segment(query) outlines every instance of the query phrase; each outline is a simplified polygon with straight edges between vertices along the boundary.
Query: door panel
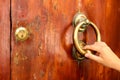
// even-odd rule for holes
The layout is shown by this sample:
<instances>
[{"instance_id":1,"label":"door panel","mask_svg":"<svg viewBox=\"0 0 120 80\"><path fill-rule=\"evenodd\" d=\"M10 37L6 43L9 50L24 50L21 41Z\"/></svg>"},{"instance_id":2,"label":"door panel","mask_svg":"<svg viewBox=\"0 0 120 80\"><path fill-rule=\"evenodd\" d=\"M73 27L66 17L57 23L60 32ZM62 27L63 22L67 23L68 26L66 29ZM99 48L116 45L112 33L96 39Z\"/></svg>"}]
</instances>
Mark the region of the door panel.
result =
<instances>
[{"instance_id":1,"label":"door panel","mask_svg":"<svg viewBox=\"0 0 120 80\"><path fill-rule=\"evenodd\" d=\"M88 59L86 59L79 63L72 57L73 35L73 31L72 20L75 13L79 10L80 10L92 21L97 25L101 32L102 40L106 42L114 51L119 57L120 49L119 51L120 45L120 36L119 32L120 28L116 25L119 25L120 18L119 1L107 0L101 0L97 1L93 0L53 0L35 0L37 1L31 0L12 0L12 47L11 62L12 72L11 76L12 80L114 80L112 79L119 80L120 78L120 74L116 71L114 71ZM16 29L20 27L21 26L22 26L29 30L29 38L25 41L21 42L16 40L14 34ZM87 31L86 38L89 43L93 43L94 42L94 38L89 37L94 34L91 28Z\"/></svg>"},{"instance_id":2,"label":"door panel","mask_svg":"<svg viewBox=\"0 0 120 80\"><path fill-rule=\"evenodd\" d=\"M9 80L10 78L10 15L9 17L10 13L10 4L9 0L0 0L0 80Z\"/></svg>"},{"instance_id":3,"label":"door panel","mask_svg":"<svg viewBox=\"0 0 120 80\"><path fill-rule=\"evenodd\" d=\"M77 3L73 0L72 2L69 0L64 1L58 0L60 1L44 0L35 0L37 1L31 0L16 0L12 0L12 25L13 23L12 30L13 30L12 35L12 80L36 80L34 79L41 80L75 80L79 79L78 74L79 76L79 68L77 63L73 60L71 54L72 36L72 30L71 21L76 8L69 7L69 4L73 6ZM23 26L29 30L30 34L30 35L29 39L23 42L16 41L14 35L16 27L17 28L21 26ZM68 8L63 8L66 6ZM66 43L66 39L67 41L69 43ZM65 4L62 3L64 2Z\"/></svg>"}]
</instances>

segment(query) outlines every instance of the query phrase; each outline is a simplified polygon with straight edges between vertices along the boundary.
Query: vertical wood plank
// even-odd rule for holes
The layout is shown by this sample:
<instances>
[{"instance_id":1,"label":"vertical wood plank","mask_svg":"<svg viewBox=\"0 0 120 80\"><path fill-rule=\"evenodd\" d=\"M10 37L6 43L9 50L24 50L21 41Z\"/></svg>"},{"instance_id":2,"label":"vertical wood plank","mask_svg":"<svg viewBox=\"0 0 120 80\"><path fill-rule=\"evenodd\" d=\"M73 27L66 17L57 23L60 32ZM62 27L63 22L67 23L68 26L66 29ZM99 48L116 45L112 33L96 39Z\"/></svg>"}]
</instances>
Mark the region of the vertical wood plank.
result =
<instances>
[{"instance_id":1,"label":"vertical wood plank","mask_svg":"<svg viewBox=\"0 0 120 80\"><path fill-rule=\"evenodd\" d=\"M12 80L76 80L80 79L79 76L79 72L80 74L78 63L74 60L73 59L71 54L72 44L72 36L73 27L71 26L71 22L74 15L77 9L75 8L78 6L73 7L71 6L77 5L77 1L73 0L12 0L12 25L13 23L12 30L12 76ZM16 41L14 35L16 28L21 27L19 26L23 26L29 30L30 34L30 35L29 39L23 42Z\"/></svg>"},{"instance_id":2,"label":"vertical wood plank","mask_svg":"<svg viewBox=\"0 0 120 80\"><path fill-rule=\"evenodd\" d=\"M0 0L0 80L10 80L10 0Z\"/></svg>"}]
</instances>

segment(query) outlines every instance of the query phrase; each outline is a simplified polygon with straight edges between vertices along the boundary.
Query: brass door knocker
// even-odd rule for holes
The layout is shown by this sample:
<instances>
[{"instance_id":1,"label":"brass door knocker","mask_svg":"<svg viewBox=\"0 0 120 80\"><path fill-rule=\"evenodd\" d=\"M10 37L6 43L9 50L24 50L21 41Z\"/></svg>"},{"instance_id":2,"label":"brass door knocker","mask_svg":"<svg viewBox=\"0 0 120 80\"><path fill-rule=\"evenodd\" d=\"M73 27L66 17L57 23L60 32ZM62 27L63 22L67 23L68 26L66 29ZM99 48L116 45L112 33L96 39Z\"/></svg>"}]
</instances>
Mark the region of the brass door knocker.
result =
<instances>
[{"instance_id":1,"label":"brass door knocker","mask_svg":"<svg viewBox=\"0 0 120 80\"><path fill-rule=\"evenodd\" d=\"M90 50L85 50L81 49L87 44L81 40L78 39L78 34L79 32L83 32L88 28L86 27L91 26L94 30L96 34L96 41L101 41L100 31L99 30L95 24L88 20L86 16L83 14L79 12L74 16L73 21L73 25L75 28L74 27L73 38L74 43L73 52L73 57L78 60L80 61L84 59L85 58L84 55L85 55L87 51L88 51L92 52Z\"/></svg>"}]
</instances>

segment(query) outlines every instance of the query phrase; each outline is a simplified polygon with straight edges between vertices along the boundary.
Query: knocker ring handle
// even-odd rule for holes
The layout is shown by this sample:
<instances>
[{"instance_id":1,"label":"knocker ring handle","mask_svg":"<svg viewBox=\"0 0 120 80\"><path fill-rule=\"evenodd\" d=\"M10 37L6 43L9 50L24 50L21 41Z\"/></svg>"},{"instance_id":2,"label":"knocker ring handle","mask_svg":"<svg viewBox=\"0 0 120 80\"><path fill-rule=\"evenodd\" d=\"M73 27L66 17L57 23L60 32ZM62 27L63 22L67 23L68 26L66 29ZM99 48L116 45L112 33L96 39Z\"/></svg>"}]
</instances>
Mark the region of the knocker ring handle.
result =
<instances>
[{"instance_id":1,"label":"knocker ring handle","mask_svg":"<svg viewBox=\"0 0 120 80\"><path fill-rule=\"evenodd\" d=\"M84 47L82 46L86 44L82 41L78 39L78 34L79 32L83 32L88 28L86 27L90 26L94 29L96 36L96 40L97 42L101 41L101 37L100 32L96 25L90 21L89 21L85 15L81 13L77 13L74 17L73 22L74 28L75 26L73 36L74 46L78 52L76 53L81 53L79 54L84 56L86 54L86 50L81 49ZM89 51L89 50L88 49L88 51ZM74 52L74 54L75 54L75 53ZM80 59L81 59L81 58L80 57ZM83 59L83 58L82 57L82 59Z\"/></svg>"}]
</instances>

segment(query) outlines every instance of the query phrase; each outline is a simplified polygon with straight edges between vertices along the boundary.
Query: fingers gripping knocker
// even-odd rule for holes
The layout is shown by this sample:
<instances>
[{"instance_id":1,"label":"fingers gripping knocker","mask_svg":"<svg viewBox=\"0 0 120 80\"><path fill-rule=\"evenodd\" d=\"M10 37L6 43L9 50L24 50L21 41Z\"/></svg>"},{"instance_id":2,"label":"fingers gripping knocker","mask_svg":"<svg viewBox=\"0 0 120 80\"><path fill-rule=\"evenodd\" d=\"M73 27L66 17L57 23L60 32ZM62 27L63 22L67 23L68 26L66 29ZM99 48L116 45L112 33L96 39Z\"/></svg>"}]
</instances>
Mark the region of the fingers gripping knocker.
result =
<instances>
[{"instance_id":1,"label":"fingers gripping knocker","mask_svg":"<svg viewBox=\"0 0 120 80\"><path fill-rule=\"evenodd\" d=\"M88 50L87 51L82 49L85 45L85 41L84 43L83 41L78 39L78 35L79 31L80 33L84 32L87 28L89 26L91 26L94 30L96 34L96 40L97 42L102 40L101 39L100 33L97 27L94 23L90 22L85 15L79 12L74 16L73 21L73 25L75 28L74 27L73 39L74 43L73 52L73 57L77 60L79 61L84 59L85 57L84 56Z\"/></svg>"}]
</instances>

